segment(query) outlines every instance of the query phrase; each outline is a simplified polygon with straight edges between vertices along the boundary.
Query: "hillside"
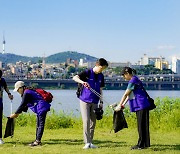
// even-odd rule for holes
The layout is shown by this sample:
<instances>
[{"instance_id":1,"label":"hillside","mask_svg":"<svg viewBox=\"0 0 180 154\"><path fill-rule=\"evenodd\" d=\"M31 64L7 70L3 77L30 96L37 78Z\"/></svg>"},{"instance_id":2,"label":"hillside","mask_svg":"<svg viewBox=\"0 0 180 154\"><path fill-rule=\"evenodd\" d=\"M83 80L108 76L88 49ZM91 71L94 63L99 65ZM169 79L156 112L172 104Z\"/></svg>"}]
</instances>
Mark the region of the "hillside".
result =
<instances>
[{"instance_id":1,"label":"hillside","mask_svg":"<svg viewBox=\"0 0 180 154\"><path fill-rule=\"evenodd\" d=\"M83 59L86 61L96 61L97 59L96 57L88 56L90 55L80 53L73 51L66 51L64 52L60 52L56 54L51 55L47 57L46 58L46 63L59 63L66 62L67 59L70 58L74 60L78 60L82 58ZM37 61L42 60L42 57L30 57L24 56L8 53L4 54L0 53L0 61L2 61L4 63L14 63L18 61L26 62L30 61L35 62L39 62Z\"/></svg>"},{"instance_id":2,"label":"hillside","mask_svg":"<svg viewBox=\"0 0 180 154\"><path fill-rule=\"evenodd\" d=\"M90 56L86 54L79 53L74 51L65 51L67 52L62 52L48 56L46 59L46 62L49 63L60 63L64 62L69 58L73 59L74 60L78 60L79 62L79 59L84 59L86 61L96 61L97 59L97 58Z\"/></svg>"}]
</instances>

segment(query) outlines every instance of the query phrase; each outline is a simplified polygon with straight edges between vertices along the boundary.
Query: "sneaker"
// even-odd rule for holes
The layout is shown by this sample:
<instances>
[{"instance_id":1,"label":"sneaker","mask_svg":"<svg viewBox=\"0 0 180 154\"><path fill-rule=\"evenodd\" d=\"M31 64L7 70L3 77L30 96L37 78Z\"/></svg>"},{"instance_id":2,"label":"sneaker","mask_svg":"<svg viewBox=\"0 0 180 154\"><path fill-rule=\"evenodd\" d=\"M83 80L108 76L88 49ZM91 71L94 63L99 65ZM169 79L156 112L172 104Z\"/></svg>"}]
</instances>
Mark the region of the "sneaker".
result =
<instances>
[{"instance_id":1,"label":"sneaker","mask_svg":"<svg viewBox=\"0 0 180 154\"><path fill-rule=\"evenodd\" d=\"M133 147L132 145L131 150L140 150L144 148L142 147L140 147L137 145L134 146Z\"/></svg>"},{"instance_id":2,"label":"sneaker","mask_svg":"<svg viewBox=\"0 0 180 154\"><path fill-rule=\"evenodd\" d=\"M84 147L82 148L85 149L89 149L91 144L90 143L86 143Z\"/></svg>"},{"instance_id":3,"label":"sneaker","mask_svg":"<svg viewBox=\"0 0 180 154\"><path fill-rule=\"evenodd\" d=\"M4 144L4 142L1 138L0 140L0 145L3 144Z\"/></svg>"},{"instance_id":4,"label":"sneaker","mask_svg":"<svg viewBox=\"0 0 180 154\"><path fill-rule=\"evenodd\" d=\"M97 146L96 146L91 143L90 146L90 148L97 148Z\"/></svg>"},{"instance_id":5,"label":"sneaker","mask_svg":"<svg viewBox=\"0 0 180 154\"><path fill-rule=\"evenodd\" d=\"M41 141L36 141L38 140L35 141L28 145L31 146L40 146L41 145Z\"/></svg>"}]
</instances>

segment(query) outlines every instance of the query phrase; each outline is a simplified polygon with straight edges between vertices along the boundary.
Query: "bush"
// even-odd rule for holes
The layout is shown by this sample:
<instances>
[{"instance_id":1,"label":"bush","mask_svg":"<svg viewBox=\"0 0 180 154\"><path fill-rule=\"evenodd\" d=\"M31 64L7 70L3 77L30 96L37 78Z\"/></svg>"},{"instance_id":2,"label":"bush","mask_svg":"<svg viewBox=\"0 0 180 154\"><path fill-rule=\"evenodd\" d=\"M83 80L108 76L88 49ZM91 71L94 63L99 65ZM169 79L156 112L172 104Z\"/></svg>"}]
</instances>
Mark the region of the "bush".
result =
<instances>
[{"instance_id":1,"label":"bush","mask_svg":"<svg viewBox=\"0 0 180 154\"><path fill-rule=\"evenodd\" d=\"M150 125L151 129L156 130L168 130L166 131L173 130L178 130L180 127L180 111L179 113L180 107L180 98L173 98L165 97L163 98L156 98L155 103L157 108L151 111L150 112ZM52 109L49 113L48 111L45 127L48 129L70 128L74 127L78 128L82 127L82 122L81 118L77 118L72 114L67 115L63 110L58 113L53 110ZM104 128L108 128L112 129L113 125L113 110L107 107L104 111L103 119L101 120L97 120L97 126L95 127ZM19 116L16 120L16 126L36 126L36 114L24 113L19 115ZM129 107L125 106L127 107L124 110L124 114L126 118L128 125L129 128L135 128L137 127L136 118L136 114L130 112ZM5 124L6 120L5 119L4 117L3 124Z\"/></svg>"}]
</instances>

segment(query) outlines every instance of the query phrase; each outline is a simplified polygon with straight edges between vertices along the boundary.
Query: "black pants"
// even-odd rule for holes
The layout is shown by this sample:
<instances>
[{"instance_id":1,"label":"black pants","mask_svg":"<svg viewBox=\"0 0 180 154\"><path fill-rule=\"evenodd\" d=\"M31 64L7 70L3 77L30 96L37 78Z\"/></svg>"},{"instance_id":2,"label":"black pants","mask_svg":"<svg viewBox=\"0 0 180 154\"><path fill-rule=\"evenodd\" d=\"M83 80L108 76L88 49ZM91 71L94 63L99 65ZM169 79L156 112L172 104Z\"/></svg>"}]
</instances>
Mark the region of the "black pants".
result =
<instances>
[{"instance_id":1,"label":"black pants","mask_svg":"<svg viewBox=\"0 0 180 154\"><path fill-rule=\"evenodd\" d=\"M3 113L3 109L0 108L0 138L2 138L2 123Z\"/></svg>"},{"instance_id":2,"label":"black pants","mask_svg":"<svg viewBox=\"0 0 180 154\"><path fill-rule=\"evenodd\" d=\"M149 127L149 110L144 109L144 110L137 111L136 114L137 119L138 131L139 135L138 144L136 144L140 147L150 147L150 142Z\"/></svg>"},{"instance_id":3,"label":"black pants","mask_svg":"<svg viewBox=\"0 0 180 154\"><path fill-rule=\"evenodd\" d=\"M45 122L46 118L46 114L48 113L46 113L42 115L37 115L37 121L36 134L36 140L41 141L42 136L44 131Z\"/></svg>"}]
</instances>

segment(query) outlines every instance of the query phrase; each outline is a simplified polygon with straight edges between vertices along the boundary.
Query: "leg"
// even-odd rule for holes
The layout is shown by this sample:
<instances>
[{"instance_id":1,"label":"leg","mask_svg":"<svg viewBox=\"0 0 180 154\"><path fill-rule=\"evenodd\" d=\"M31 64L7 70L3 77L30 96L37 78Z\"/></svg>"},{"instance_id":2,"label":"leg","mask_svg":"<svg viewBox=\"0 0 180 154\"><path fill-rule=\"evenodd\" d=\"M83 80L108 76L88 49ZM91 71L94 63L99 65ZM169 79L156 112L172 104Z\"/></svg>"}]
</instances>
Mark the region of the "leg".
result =
<instances>
[{"instance_id":1,"label":"leg","mask_svg":"<svg viewBox=\"0 0 180 154\"><path fill-rule=\"evenodd\" d=\"M41 141L42 136L44 131L45 122L46 118L46 114L48 113L46 113L42 115L38 115L37 118L37 122L38 126L37 124L37 128L36 131L37 129L36 138L37 141Z\"/></svg>"},{"instance_id":2,"label":"leg","mask_svg":"<svg viewBox=\"0 0 180 154\"><path fill-rule=\"evenodd\" d=\"M94 136L94 131L96 123L96 115L93 110L97 108L98 106L98 104L91 103L93 104L91 104L90 113L90 140L91 138L90 142L91 144Z\"/></svg>"},{"instance_id":3,"label":"leg","mask_svg":"<svg viewBox=\"0 0 180 154\"><path fill-rule=\"evenodd\" d=\"M137 120L138 130L139 136L138 143L138 147L142 148L146 147L150 147L150 143L149 128L149 110L141 110L136 112Z\"/></svg>"},{"instance_id":4,"label":"leg","mask_svg":"<svg viewBox=\"0 0 180 154\"><path fill-rule=\"evenodd\" d=\"M91 139L90 138L90 104L84 102L80 100L80 108L82 117L83 125L83 133L85 145L87 143L90 143Z\"/></svg>"},{"instance_id":5,"label":"leg","mask_svg":"<svg viewBox=\"0 0 180 154\"><path fill-rule=\"evenodd\" d=\"M36 140L37 138L39 125L39 118L37 114L36 121Z\"/></svg>"}]
</instances>

